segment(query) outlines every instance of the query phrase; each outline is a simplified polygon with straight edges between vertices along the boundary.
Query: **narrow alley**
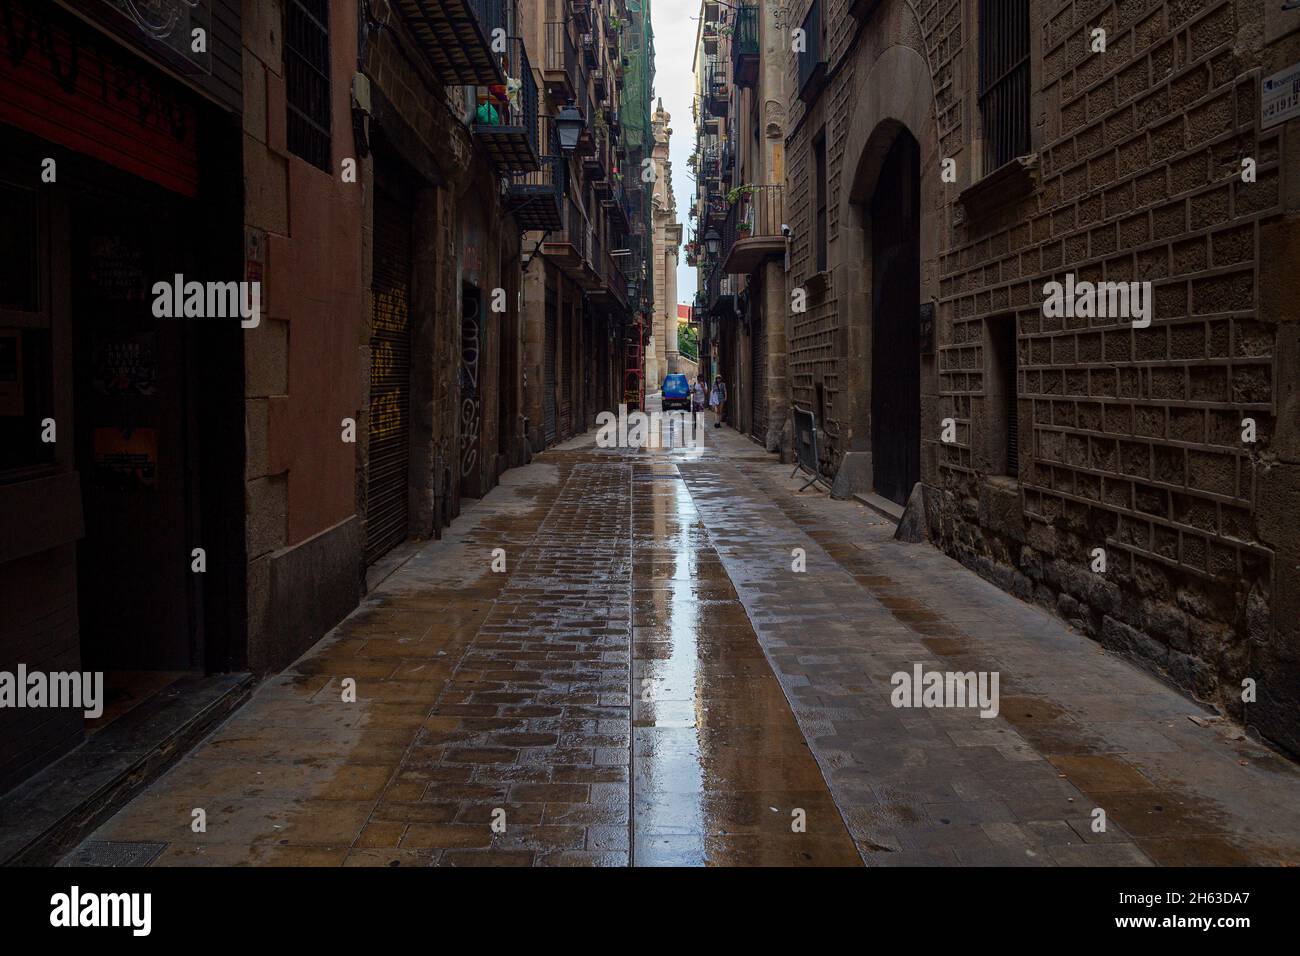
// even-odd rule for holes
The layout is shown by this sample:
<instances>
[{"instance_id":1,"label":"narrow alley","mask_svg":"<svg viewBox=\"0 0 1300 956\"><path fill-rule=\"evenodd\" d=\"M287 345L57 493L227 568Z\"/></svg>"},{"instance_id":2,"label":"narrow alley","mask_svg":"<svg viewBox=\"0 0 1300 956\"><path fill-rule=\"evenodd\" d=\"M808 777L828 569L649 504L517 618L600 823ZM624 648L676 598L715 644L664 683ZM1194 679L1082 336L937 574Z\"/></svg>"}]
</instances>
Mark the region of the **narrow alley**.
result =
<instances>
[{"instance_id":1,"label":"narrow alley","mask_svg":"<svg viewBox=\"0 0 1300 956\"><path fill-rule=\"evenodd\" d=\"M442 539L419 546L322 642L261 688L239 712L67 857L65 864L97 862L114 849L155 865L809 865L1008 864L1035 865L1294 864L1300 860L1300 771L1291 763L1048 615L985 582L929 545L894 542L893 524L862 505L803 491L784 465L730 429L704 429L704 449L605 449L589 433L544 453L465 510ZM1001 674L1000 712L990 719L973 709L892 707L891 676L914 666Z\"/></svg>"}]
</instances>

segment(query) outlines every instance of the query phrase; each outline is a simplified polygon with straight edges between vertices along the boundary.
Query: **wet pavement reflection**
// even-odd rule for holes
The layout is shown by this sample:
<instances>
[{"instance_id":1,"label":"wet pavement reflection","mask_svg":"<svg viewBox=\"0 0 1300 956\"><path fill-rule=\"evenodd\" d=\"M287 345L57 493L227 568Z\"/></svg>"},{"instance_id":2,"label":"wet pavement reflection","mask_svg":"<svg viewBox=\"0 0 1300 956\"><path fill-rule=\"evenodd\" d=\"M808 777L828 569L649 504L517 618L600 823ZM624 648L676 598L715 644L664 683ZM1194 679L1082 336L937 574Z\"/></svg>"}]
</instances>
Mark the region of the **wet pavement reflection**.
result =
<instances>
[{"instance_id":1,"label":"wet pavement reflection","mask_svg":"<svg viewBox=\"0 0 1300 956\"><path fill-rule=\"evenodd\" d=\"M633 841L634 865L860 865L860 858L801 734L671 455L637 466L633 478Z\"/></svg>"},{"instance_id":2,"label":"wet pavement reflection","mask_svg":"<svg viewBox=\"0 0 1300 956\"><path fill-rule=\"evenodd\" d=\"M928 547L901 544L861 506L799 491L788 470L735 431L704 429L705 448L692 447L674 420L675 448L603 448L589 435L548 451L466 510L442 539L419 547L326 637L285 671L265 680L242 709L92 835L88 842L161 846L152 865L540 866L861 865L1104 865L1294 863L1300 858L1300 770L1232 729L1187 720L1194 704ZM898 709L891 704L891 676L919 662L943 670L999 672L1001 713L990 720L958 708ZM806 556L806 573L793 573L792 549ZM1096 807L1109 816L1104 832L1091 827ZM205 810L206 830L192 829L195 809Z\"/></svg>"}]
</instances>

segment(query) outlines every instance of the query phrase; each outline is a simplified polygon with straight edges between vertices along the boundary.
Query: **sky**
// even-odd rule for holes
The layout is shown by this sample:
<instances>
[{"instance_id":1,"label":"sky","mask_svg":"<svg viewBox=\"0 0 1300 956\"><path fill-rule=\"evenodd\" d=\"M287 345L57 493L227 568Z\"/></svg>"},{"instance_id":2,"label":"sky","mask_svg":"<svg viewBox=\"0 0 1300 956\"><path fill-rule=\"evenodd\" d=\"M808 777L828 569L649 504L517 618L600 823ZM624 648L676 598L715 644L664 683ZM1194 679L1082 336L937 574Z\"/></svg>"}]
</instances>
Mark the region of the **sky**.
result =
<instances>
[{"instance_id":1,"label":"sky","mask_svg":"<svg viewBox=\"0 0 1300 956\"><path fill-rule=\"evenodd\" d=\"M687 162L694 145L694 133L690 106L694 95L693 56L701 0L651 0L651 14L655 47L655 92L671 117L670 159L673 165L673 185L679 220L684 227L683 244L689 239L688 206L695 188ZM693 304L696 288L696 269L687 266L683 249L678 266L678 303Z\"/></svg>"}]
</instances>

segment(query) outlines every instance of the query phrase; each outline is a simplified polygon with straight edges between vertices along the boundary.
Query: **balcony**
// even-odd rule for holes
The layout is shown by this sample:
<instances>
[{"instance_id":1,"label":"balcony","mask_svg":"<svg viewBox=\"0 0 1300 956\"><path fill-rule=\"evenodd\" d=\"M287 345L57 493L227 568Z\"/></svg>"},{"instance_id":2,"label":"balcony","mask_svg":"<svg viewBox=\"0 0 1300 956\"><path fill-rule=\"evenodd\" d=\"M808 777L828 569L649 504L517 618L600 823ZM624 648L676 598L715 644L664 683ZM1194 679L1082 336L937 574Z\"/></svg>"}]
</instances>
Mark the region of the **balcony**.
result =
<instances>
[{"instance_id":1,"label":"balcony","mask_svg":"<svg viewBox=\"0 0 1300 956\"><path fill-rule=\"evenodd\" d=\"M703 197L700 228L706 232L710 227L720 229L722 228L729 212L727 201L720 191L721 187L716 187L709 190Z\"/></svg>"},{"instance_id":2,"label":"balcony","mask_svg":"<svg viewBox=\"0 0 1300 956\"><path fill-rule=\"evenodd\" d=\"M488 85L505 83L498 57L491 48L492 30L505 25L504 0L392 0L392 4L402 16L421 51L440 80L449 85Z\"/></svg>"},{"instance_id":3,"label":"balcony","mask_svg":"<svg viewBox=\"0 0 1300 956\"><path fill-rule=\"evenodd\" d=\"M734 83L740 87L752 87L757 81L759 62L759 32L758 7L752 3L744 3L736 11L731 47Z\"/></svg>"},{"instance_id":4,"label":"balcony","mask_svg":"<svg viewBox=\"0 0 1300 956\"><path fill-rule=\"evenodd\" d=\"M702 38L705 53L711 56L716 55L718 48L718 27L716 23L705 23L703 27Z\"/></svg>"},{"instance_id":5,"label":"balcony","mask_svg":"<svg viewBox=\"0 0 1300 956\"><path fill-rule=\"evenodd\" d=\"M535 170L516 172L511 175L505 199L505 210L513 216L522 232L537 230L549 232L563 228L563 203L568 164L561 154L551 117L539 116L537 120L537 141L546 151Z\"/></svg>"},{"instance_id":6,"label":"balcony","mask_svg":"<svg viewBox=\"0 0 1300 956\"><path fill-rule=\"evenodd\" d=\"M521 231L537 230L550 232L563 228L562 185L565 172L565 160L560 156L541 156L539 167L536 171L515 174L511 179L506 198L506 211L514 217Z\"/></svg>"},{"instance_id":7,"label":"balcony","mask_svg":"<svg viewBox=\"0 0 1300 956\"><path fill-rule=\"evenodd\" d=\"M805 49L798 54L798 96L807 104L813 102L825 86L828 63L822 37L822 0L813 0L802 24L805 40Z\"/></svg>"},{"instance_id":8,"label":"balcony","mask_svg":"<svg viewBox=\"0 0 1300 956\"><path fill-rule=\"evenodd\" d=\"M719 17L720 7L718 0L705 0L703 7L703 18L705 23L716 23Z\"/></svg>"},{"instance_id":9,"label":"balcony","mask_svg":"<svg viewBox=\"0 0 1300 956\"><path fill-rule=\"evenodd\" d=\"M579 95L582 108L582 114L586 124L580 133L576 151L577 155L585 157L592 155L597 152L597 145L595 133L596 115L590 95L584 85Z\"/></svg>"},{"instance_id":10,"label":"balcony","mask_svg":"<svg viewBox=\"0 0 1300 956\"><path fill-rule=\"evenodd\" d=\"M631 231L634 236L644 237L645 209L645 190L643 184L635 175L626 185L626 202L629 213ZM635 169L639 167L629 167Z\"/></svg>"},{"instance_id":11,"label":"balcony","mask_svg":"<svg viewBox=\"0 0 1300 956\"><path fill-rule=\"evenodd\" d=\"M611 183L610 195L602 200L602 205L611 220L621 231L625 231L630 227L632 218L628 203L627 196L621 181L616 180Z\"/></svg>"},{"instance_id":12,"label":"balcony","mask_svg":"<svg viewBox=\"0 0 1300 956\"><path fill-rule=\"evenodd\" d=\"M785 255L786 241L781 228L784 221L784 187L780 185L751 186L752 191L743 193L729 209L722 233L721 259L724 271L729 274L747 275L768 258Z\"/></svg>"},{"instance_id":13,"label":"balcony","mask_svg":"<svg viewBox=\"0 0 1300 956\"><path fill-rule=\"evenodd\" d=\"M607 128L598 122L592 130L592 136L595 148L589 153L582 156L582 167L584 175L589 181L601 181L606 178L607 172L609 145L609 137Z\"/></svg>"},{"instance_id":14,"label":"balcony","mask_svg":"<svg viewBox=\"0 0 1300 956\"><path fill-rule=\"evenodd\" d=\"M572 18L582 31L590 30L593 22L593 17L599 17L599 0L569 0L569 6Z\"/></svg>"},{"instance_id":15,"label":"balcony","mask_svg":"<svg viewBox=\"0 0 1300 956\"><path fill-rule=\"evenodd\" d=\"M562 207L563 221L559 229L553 231L542 245L542 252L546 259L562 271L565 275L585 288L592 288L599 284L600 278L593 264L594 233L591 225L581 208L570 195L564 202Z\"/></svg>"},{"instance_id":16,"label":"balcony","mask_svg":"<svg viewBox=\"0 0 1300 956\"><path fill-rule=\"evenodd\" d=\"M503 172L531 171L538 169L538 90L522 38L507 38L505 51L500 56L500 67L507 79L506 83L487 86L487 99L478 105L472 127L475 137L496 167Z\"/></svg>"},{"instance_id":17,"label":"balcony","mask_svg":"<svg viewBox=\"0 0 1300 956\"><path fill-rule=\"evenodd\" d=\"M565 21L553 21L545 23L545 55L543 80L549 94L561 102L567 101L575 96L577 89L578 61L577 47Z\"/></svg>"},{"instance_id":18,"label":"balcony","mask_svg":"<svg viewBox=\"0 0 1300 956\"><path fill-rule=\"evenodd\" d=\"M587 70L594 70L599 62L598 57L598 50L595 33L591 32L582 33L581 40L581 50L583 63Z\"/></svg>"},{"instance_id":19,"label":"balcony","mask_svg":"<svg viewBox=\"0 0 1300 956\"><path fill-rule=\"evenodd\" d=\"M720 160L720 148L716 144L705 148L701 155L699 174L701 181L707 184L720 182L722 173L722 166Z\"/></svg>"},{"instance_id":20,"label":"balcony","mask_svg":"<svg viewBox=\"0 0 1300 956\"><path fill-rule=\"evenodd\" d=\"M714 117L725 118L727 115L730 97L727 65L725 60L709 59L705 71L703 91L705 98L705 106L708 113Z\"/></svg>"},{"instance_id":21,"label":"balcony","mask_svg":"<svg viewBox=\"0 0 1300 956\"><path fill-rule=\"evenodd\" d=\"M592 70L591 74L595 96L598 101L604 100L608 91L606 79L606 71L602 68L598 67Z\"/></svg>"},{"instance_id":22,"label":"balcony","mask_svg":"<svg viewBox=\"0 0 1300 956\"><path fill-rule=\"evenodd\" d=\"M600 266L601 284L590 292L590 296L596 303L617 305L624 309L628 308L628 281L623 271L607 250L599 253L600 262L596 263Z\"/></svg>"},{"instance_id":23,"label":"balcony","mask_svg":"<svg viewBox=\"0 0 1300 956\"><path fill-rule=\"evenodd\" d=\"M711 314L735 315L741 280L737 277L727 274L719 263L715 261L708 273L705 282L705 311Z\"/></svg>"}]
</instances>

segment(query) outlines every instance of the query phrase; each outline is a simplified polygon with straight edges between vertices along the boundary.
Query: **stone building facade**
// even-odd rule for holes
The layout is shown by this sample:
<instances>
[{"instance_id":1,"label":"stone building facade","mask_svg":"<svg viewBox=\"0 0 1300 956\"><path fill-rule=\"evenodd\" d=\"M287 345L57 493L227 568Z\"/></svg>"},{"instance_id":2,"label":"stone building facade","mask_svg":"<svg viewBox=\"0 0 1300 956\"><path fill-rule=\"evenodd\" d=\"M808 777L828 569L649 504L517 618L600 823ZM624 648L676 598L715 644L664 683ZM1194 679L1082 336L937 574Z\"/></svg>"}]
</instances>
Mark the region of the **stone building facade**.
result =
<instances>
[{"instance_id":1,"label":"stone building facade","mask_svg":"<svg viewBox=\"0 0 1300 956\"><path fill-rule=\"evenodd\" d=\"M728 388L727 420L770 451L789 452L789 393L786 377L786 185L785 181L786 57L790 39L782 4L763 0L733 6L708 2L701 4L701 37L696 59L698 93L696 170L700 186L693 212L696 219L696 255L700 257L704 343L717 357L711 375L721 375Z\"/></svg>"},{"instance_id":2,"label":"stone building facade","mask_svg":"<svg viewBox=\"0 0 1300 956\"><path fill-rule=\"evenodd\" d=\"M449 0L435 5L408 0L213 0L174 18L169 35L109 11L110 4L11 2L0 26L15 47L0 69L0 132L9 148L0 167L0 216L8 234L34 253L5 264L0 296L0 671L104 671L114 699L132 702L94 724L76 709L4 710L0 749L0 792L19 784L58 789L60 757L126 714L158 730L164 743L144 761L158 772L180 745L154 710L220 719L260 677L284 667L320 639L411 551L538 450L586 429L623 395L630 356L639 382L641 318L648 311L649 201L639 179L649 121L653 53L646 7L589 0ZM257 319L151 313L153 281L174 277L258 288ZM568 103L581 104L578 148L560 150L553 120ZM544 305L555 292L562 319L547 324ZM210 40L199 56L190 47L191 26ZM42 181L43 157L57 161L57 177ZM130 81L112 96L101 77ZM133 770L122 792L148 781ZM59 435L39 439L47 417Z\"/></svg>"},{"instance_id":3,"label":"stone building facade","mask_svg":"<svg viewBox=\"0 0 1300 956\"><path fill-rule=\"evenodd\" d=\"M1274 123L1262 116L1267 78L1300 61L1300 12L1226 0L1176 2L1033 2L1009 5L1000 30L975 3L797 0L788 5L790 27L804 29L808 48L788 57L790 285L807 291L807 309L788 316L791 400L816 411L824 465L840 493L873 494L923 511L934 544L1013 593L1048 607L1096 639L1295 752L1300 750L1299 489L1295 261L1300 242L1300 119ZM1051 282L1150 283L1151 319L1045 308Z\"/></svg>"},{"instance_id":4,"label":"stone building facade","mask_svg":"<svg viewBox=\"0 0 1300 956\"><path fill-rule=\"evenodd\" d=\"M650 373L651 356L647 353L647 382L653 386L662 384L664 375L682 372L677 340L677 275L683 226L677 221L677 206L672 183L672 165L669 155L671 133L670 114L665 111L661 99L652 118L654 174L652 199L654 320L653 325L654 361L657 374Z\"/></svg>"}]
</instances>

